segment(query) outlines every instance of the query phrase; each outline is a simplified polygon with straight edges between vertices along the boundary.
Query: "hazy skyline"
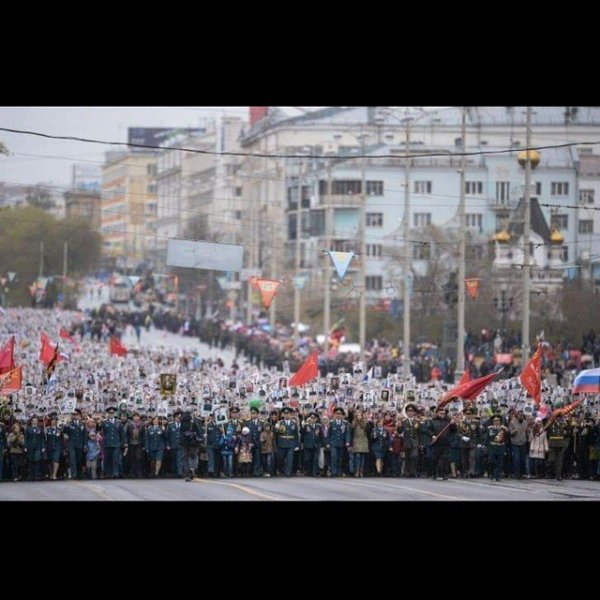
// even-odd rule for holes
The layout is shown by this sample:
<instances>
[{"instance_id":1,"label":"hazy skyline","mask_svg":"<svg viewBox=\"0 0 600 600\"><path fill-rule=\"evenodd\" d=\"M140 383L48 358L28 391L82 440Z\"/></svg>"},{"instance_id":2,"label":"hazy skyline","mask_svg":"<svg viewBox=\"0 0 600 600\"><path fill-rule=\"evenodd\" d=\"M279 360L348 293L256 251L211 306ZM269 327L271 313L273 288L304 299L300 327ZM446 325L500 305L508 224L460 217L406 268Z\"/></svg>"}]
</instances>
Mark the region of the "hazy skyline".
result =
<instances>
[{"instance_id":1,"label":"hazy skyline","mask_svg":"<svg viewBox=\"0 0 600 600\"><path fill-rule=\"evenodd\" d=\"M0 127L28 130L55 135L77 136L110 141L127 142L127 127L198 127L201 120L209 117L216 118L224 115L248 118L248 107L0 107ZM0 131L0 139L9 149L11 156L0 155L0 180L8 183L29 185L41 182L67 187L71 184L72 165L77 162L96 161L99 166L104 160L106 150L115 150L119 147L63 140L47 139L36 136Z\"/></svg>"}]
</instances>

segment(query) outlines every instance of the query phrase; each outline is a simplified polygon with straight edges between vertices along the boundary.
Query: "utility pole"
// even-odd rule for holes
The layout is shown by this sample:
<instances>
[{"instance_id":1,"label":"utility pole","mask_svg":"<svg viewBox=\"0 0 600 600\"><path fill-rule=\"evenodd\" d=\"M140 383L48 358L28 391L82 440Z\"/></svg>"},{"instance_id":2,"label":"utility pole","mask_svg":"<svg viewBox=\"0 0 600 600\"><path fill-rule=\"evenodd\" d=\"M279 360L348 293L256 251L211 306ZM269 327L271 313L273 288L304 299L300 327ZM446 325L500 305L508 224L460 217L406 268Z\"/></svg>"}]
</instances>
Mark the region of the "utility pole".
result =
<instances>
[{"instance_id":1,"label":"utility pole","mask_svg":"<svg viewBox=\"0 0 600 600\"><path fill-rule=\"evenodd\" d=\"M461 147L462 153L460 164L460 189L459 206L458 211L460 232L458 286L458 301L457 306L458 310L457 327L457 355L455 375L455 381L459 381L465 369L464 354L465 311L466 241L465 193L466 145L466 107L462 107Z\"/></svg>"},{"instance_id":2,"label":"utility pole","mask_svg":"<svg viewBox=\"0 0 600 600\"><path fill-rule=\"evenodd\" d=\"M406 118L405 175L404 217L403 227L404 247L404 260L403 311L403 376L406 380L411 376L410 365L410 296L409 283L411 264L410 256L411 248L409 241L410 197L410 161L409 157L410 135L410 119Z\"/></svg>"},{"instance_id":3,"label":"utility pole","mask_svg":"<svg viewBox=\"0 0 600 600\"><path fill-rule=\"evenodd\" d=\"M278 266L279 244L278 228L272 225L270 228L272 238L271 241L271 275L274 280L277 280L278 276ZM277 297L275 296L272 301L269 311L269 321L272 335L275 332L277 304ZM266 188L265 201L268 206L269 204L269 195L271 184L271 180L266 178L265 182ZM276 165L275 171L277 174L278 170ZM285 176L284 178L284 190L285 188ZM276 205L280 205L278 201ZM270 173L270 168L267 173Z\"/></svg>"},{"instance_id":4,"label":"utility pole","mask_svg":"<svg viewBox=\"0 0 600 600\"><path fill-rule=\"evenodd\" d=\"M323 310L324 320L324 336L325 334L324 348L326 355L329 351L329 334L331 327L330 318L331 276L331 258L328 253L331 245L331 208L332 178L331 169L332 171L331 159L328 159L327 168L327 185L325 207L325 256L324 279L324 306Z\"/></svg>"},{"instance_id":5,"label":"utility pole","mask_svg":"<svg viewBox=\"0 0 600 600\"><path fill-rule=\"evenodd\" d=\"M302 218L302 179L304 163L300 158L298 180L298 189L296 219L296 234L295 257L295 275L296 279L294 282L294 341L297 346L299 342L300 301L300 290L298 286L298 279L300 275L301 265L301 250Z\"/></svg>"},{"instance_id":6,"label":"utility pole","mask_svg":"<svg viewBox=\"0 0 600 600\"><path fill-rule=\"evenodd\" d=\"M366 258L366 173L365 134L361 136L361 199L360 222L360 292L359 319L359 332L360 358L365 372L367 371L366 358Z\"/></svg>"},{"instance_id":7,"label":"utility pole","mask_svg":"<svg viewBox=\"0 0 600 600\"><path fill-rule=\"evenodd\" d=\"M531 143L531 107L527 107L526 118L526 148L524 206L524 233L523 237L524 251L523 278L523 310L522 333L522 355L523 365L528 360L530 347L529 345L530 333L530 285L531 281L530 264L530 226L531 214L530 191L531 167L531 151L529 150Z\"/></svg>"},{"instance_id":8,"label":"utility pole","mask_svg":"<svg viewBox=\"0 0 600 600\"><path fill-rule=\"evenodd\" d=\"M44 243L42 240L40 243L40 257L39 274L39 278L43 277L44 257L43 259L44 253Z\"/></svg>"},{"instance_id":9,"label":"utility pole","mask_svg":"<svg viewBox=\"0 0 600 600\"><path fill-rule=\"evenodd\" d=\"M65 294L66 283L68 260L68 243L65 240L63 250L63 272L62 287L63 303L66 303L66 299Z\"/></svg>"}]
</instances>

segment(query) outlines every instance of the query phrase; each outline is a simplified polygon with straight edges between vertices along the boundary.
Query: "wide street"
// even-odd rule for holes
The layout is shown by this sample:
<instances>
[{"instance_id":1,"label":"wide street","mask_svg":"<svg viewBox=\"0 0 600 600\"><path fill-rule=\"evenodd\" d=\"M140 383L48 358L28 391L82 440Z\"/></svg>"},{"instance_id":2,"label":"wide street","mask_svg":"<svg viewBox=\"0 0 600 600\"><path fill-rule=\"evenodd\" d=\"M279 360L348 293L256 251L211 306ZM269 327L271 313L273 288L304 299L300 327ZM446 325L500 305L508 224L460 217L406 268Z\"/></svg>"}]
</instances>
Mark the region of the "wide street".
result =
<instances>
[{"instance_id":1,"label":"wide street","mask_svg":"<svg viewBox=\"0 0 600 600\"><path fill-rule=\"evenodd\" d=\"M192 483L174 479L154 480L92 480L45 482L0 483L0 500L53 501L130 501L150 500L222 501L413 501L419 500L434 501L521 501L600 500L600 483L593 481L577 481L529 480L492 482L486 479L435 481L428 479L380 478L345 478L337 479L295 477L287 479L271 478L196 479Z\"/></svg>"}]
</instances>

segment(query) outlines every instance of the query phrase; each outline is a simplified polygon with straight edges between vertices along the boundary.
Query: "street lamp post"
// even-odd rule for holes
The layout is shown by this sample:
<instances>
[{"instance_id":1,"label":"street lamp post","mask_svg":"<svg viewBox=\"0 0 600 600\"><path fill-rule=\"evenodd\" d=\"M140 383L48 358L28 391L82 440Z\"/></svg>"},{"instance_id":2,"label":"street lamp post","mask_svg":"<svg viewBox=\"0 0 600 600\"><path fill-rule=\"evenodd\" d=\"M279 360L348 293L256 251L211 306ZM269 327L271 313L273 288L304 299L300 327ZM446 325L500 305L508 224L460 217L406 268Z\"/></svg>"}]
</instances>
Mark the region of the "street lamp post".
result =
<instances>
[{"instance_id":1,"label":"street lamp post","mask_svg":"<svg viewBox=\"0 0 600 600\"><path fill-rule=\"evenodd\" d=\"M531 204L530 200L531 192L530 186L531 172L539 163L539 154L534 150L529 150L531 143L531 107L527 107L526 118L526 150L518 154L518 162L525 170L524 209L524 217L523 254L524 258L523 267L523 304L522 337L522 353L524 360L528 360L530 347L529 341L530 337L530 298L531 276L530 251L530 236Z\"/></svg>"},{"instance_id":2,"label":"street lamp post","mask_svg":"<svg viewBox=\"0 0 600 600\"><path fill-rule=\"evenodd\" d=\"M455 381L459 381L464 372L465 362L464 352L465 324L465 298L466 254L466 227L465 204L465 180L466 158L465 154L466 148L465 137L466 139L466 107L462 107L462 114L461 141L461 148L462 152L460 170L460 187L459 208L458 212L460 233L459 256L458 286L457 305L458 310L457 323L457 358L455 376Z\"/></svg>"},{"instance_id":3,"label":"street lamp post","mask_svg":"<svg viewBox=\"0 0 600 600\"><path fill-rule=\"evenodd\" d=\"M410 161L409 157L410 135L410 126L411 118L405 118L404 121L406 125L405 136L405 184L404 207L403 229L404 247L404 261L403 310L403 356L402 367L403 377L407 380L410 376L410 300L409 277L411 267L409 238L410 202Z\"/></svg>"},{"instance_id":4,"label":"street lamp post","mask_svg":"<svg viewBox=\"0 0 600 600\"><path fill-rule=\"evenodd\" d=\"M298 194L297 199L296 222L295 267L294 296L294 341L297 346L299 342L300 306L300 297L299 280L301 269L301 259L302 211L302 193L303 179L304 161L300 158L298 178Z\"/></svg>"},{"instance_id":5,"label":"street lamp post","mask_svg":"<svg viewBox=\"0 0 600 600\"><path fill-rule=\"evenodd\" d=\"M361 148L361 203L359 236L360 234L360 294L359 317L359 331L360 359L366 373L367 368L366 362L366 258L366 172L365 137L364 134L360 136Z\"/></svg>"}]
</instances>

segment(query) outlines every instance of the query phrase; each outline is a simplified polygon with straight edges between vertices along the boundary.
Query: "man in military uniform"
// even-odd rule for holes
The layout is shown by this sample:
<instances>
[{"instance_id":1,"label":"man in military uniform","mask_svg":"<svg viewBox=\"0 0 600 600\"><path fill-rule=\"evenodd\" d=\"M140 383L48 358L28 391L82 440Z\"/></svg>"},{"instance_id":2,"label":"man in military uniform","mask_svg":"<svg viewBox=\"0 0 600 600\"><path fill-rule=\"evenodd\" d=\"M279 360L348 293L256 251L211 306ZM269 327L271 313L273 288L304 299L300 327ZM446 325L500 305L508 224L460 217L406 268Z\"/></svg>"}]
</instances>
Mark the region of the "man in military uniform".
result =
<instances>
[{"instance_id":1,"label":"man in military uniform","mask_svg":"<svg viewBox=\"0 0 600 600\"><path fill-rule=\"evenodd\" d=\"M67 444L69 467L69 479L81 479L83 466L85 463L85 452L87 448L87 442L88 434L85 426L81 420L81 410L75 409L69 422L63 427L63 433L67 440Z\"/></svg>"},{"instance_id":2,"label":"man in military uniform","mask_svg":"<svg viewBox=\"0 0 600 600\"><path fill-rule=\"evenodd\" d=\"M122 448L126 448L125 434L121 422L115 418L115 408L110 406L107 410L107 419L100 425L103 432L104 464L104 477L109 478L111 477L116 478L120 476L119 467L120 463L119 456L122 451Z\"/></svg>"},{"instance_id":3,"label":"man in military uniform","mask_svg":"<svg viewBox=\"0 0 600 600\"><path fill-rule=\"evenodd\" d=\"M436 408L436 415L427 423L427 427L431 436L432 444L432 477L435 481L440 475L446 481L448 478L448 464L450 455L451 433L456 432L456 423L452 423L445 408Z\"/></svg>"},{"instance_id":4,"label":"man in military uniform","mask_svg":"<svg viewBox=\"0 0 600 600\"><path fill-rule=\"evenodd\" d=\"M292 475L294 451L299 450L300 443L299 430L298 424L290 418L291 410L289 407L285 407L282 411L284 419L279 421L275 427L276 442L279 456L279 462L283 467L285 476L289 477Z\"/></svg>"},{"instance_id":5,"label":"man in military uniform","mask_svg":"<svg viewBox=\"0 0 600 600\"><path fill-rule=\"evenodd\" d=\"M569 428L564 416L558 415L547 427L547 434L549 450L549 464L554 466L554 473L556 480L563 480L563 466L564 456L569 443Z\"/></svg>"},{"instance_id":6,"label":"man in military uniform","mask_svg":"<svg viewBox=\"0 0 600 600\"><path fill-rule=\"evenodd\" d=\"M208 477L216 477L218 470L218 464L220 457L220 440L221 432L219 427L215 422L213 413L210 413L206 418L206 422L204 428L204 440L206 445L208 466L207 465Z\"/></svg>"},{"instance_id":7,"label":"man in military uniform","mask_svg":"<svg viewBox=\"0 0 600 600\"><path fill-rule=\"evenodd\" d=\"M319 477L319 458L320 450L323 444L323 438L321 425L319 423L319 417L317 413L311 413L302 428L302 435L304 466L304 474L315 477Z\"/></svg>"},{"instance_id":8,"label":"man in military uniform","mask_svg":"<svg viewBox=\"0 0 600 600\"><path fill-rule=\"evenodd\" d=\"M26 454L28 462L28 479L31 481L37 481L42 479L42 462L45 457L45 441L43 431L39 424L38 417L32 417L31 424L25 431L25 446L24 451Z\"/></svg>"},{"instance_id":9,"label":"man in military uniform","mask_svg":"<svg viewBox=\"0 0 600 600\"><path fill-rule=\"evenodd\" d=\"M420 425L417 416L416 405L412 403L408 403L405 407L405 413L407 418L403 419L398 430L399 434L403 436L403 444L405 455L405 473L407 477L413 478L417 476L420 440L419 439L419 429Z\"/></svg>"},{"instance_id":10,"label":"man in military uniform","mask_svg":"<svg viewBox=\"0 0 600 600\"><path fill-rule=\"evenodd\" d=\"M474 410L468 407L464 412L463 418L458 425L458 431L460 438L459 446L461 453L461 472L463 477L475 477L476 473L476 453L478 448L481 448L482 442L482 437L480 425L474 418Z\"/></svg>"},{"instance_id":11,"label":"man in military uniform","mask_svg":"<svg viewBox=\"0 0 600 600\"><path fill-rule=\"evenodd\" d=\"M486 443L488 450L488 462L489 478L499 482L503 469L506 442L509 435L509 429L502 424L502 416L497 414L492 417L492 424L487 427L486 436Z\"/></svg>"},{"instance_id":12,"label":"man in military uniform","mask_svg":"<svg viewBox=\"0 0 600 600\"><path fill-rule=\"evenodd\" d=\"M183 474L183 452L181 442L181 410L176 410L173 414L173 421L168 424L166 432L166 448L169 454L169 469L171 474L181 477Z\"/></svg>"},{"instance_id":13,"label":"man in military uniform","mask_svg":"<svg viewBox=\"0 0 600 600\"><path fill-rule=\"evenodd\" d=\"M262 422L259 418L259 409L253 406L250 410L252 419L245 421L244 426L249 428L253 446L252 450L253 468L255 477L262 477L261 451L260 436L264 428Z\"/></svg>"},{"instance_id":14,"label":"man in military uniform","mask_svg":"<svg viewBox=\"0 0 600 600\"><path fill-rule=\"evenodd\" d=\"M343 462L346 449L350 446L352 439L352 432L350 424L344 418L345 412L340 406L334 410L334 418L330 424L328 436L327 444L331 451L331 477L337 477L343 474Z\"/></svg>"}]
</instances>

